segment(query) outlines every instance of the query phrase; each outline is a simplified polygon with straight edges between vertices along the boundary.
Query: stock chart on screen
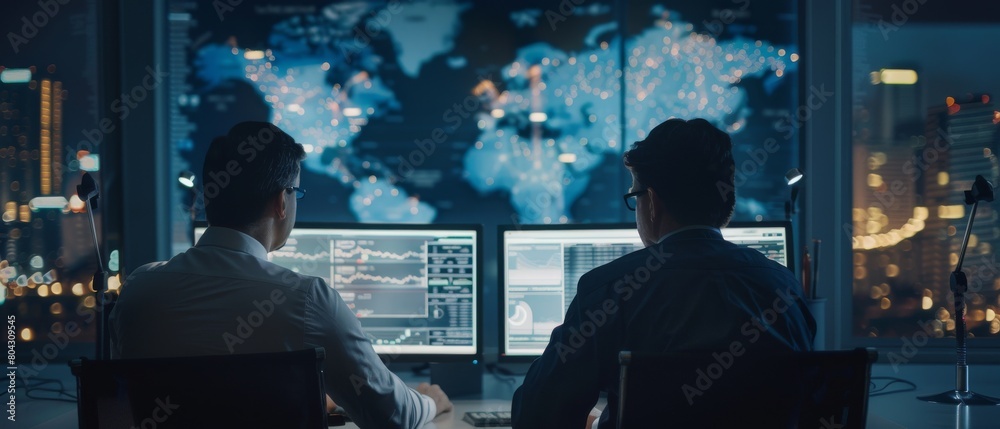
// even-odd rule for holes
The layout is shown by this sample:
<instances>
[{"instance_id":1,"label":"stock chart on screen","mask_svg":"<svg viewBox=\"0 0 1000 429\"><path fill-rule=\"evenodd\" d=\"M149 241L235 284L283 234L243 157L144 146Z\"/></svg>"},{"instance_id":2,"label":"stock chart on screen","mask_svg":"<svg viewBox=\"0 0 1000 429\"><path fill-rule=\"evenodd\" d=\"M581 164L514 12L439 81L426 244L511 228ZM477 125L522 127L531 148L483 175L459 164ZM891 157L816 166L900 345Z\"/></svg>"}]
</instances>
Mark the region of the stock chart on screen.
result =
<instances>
[{"instance_id":1,"label":"stock chart on screen","mask_svg":"<svg viewBox=\"0 0 1000 429\"><path fill-rule=\"evenodd\" d=\"M363 227L346 225L299 225L294 229L283 247L269 253L268 258L271 262L301 274L319 277L338 292L347 305L360 320L364 331L378 353L392 355L476 355L478 351L478 324L479 276L478 257L480 232L477 228L465 229L436 226L432 229L417 226L381 225ZM195 229L196 240L204 233L205 227Z\"/></svg>"},{"instance_id":2,"label":"stock chart on screen","mask_svg":"<svg viewBox=\"0 0 1000 429\"><path fill-rule=\"evenodd\" d=\"M644 247L634 225L620 224L616 225L596 225L512 227L502 227L500 233L501 246L500 265L502 271L501 300L506 309L502 310L500 354L504 357L533 357L541 354L548 343L553 329L561 324L572 300L576 296L579 279L589 271ZM787 268L791 262L791 240L789 224L781 222L766 223L733 223L721 231L726 240L743 247L756 250Z\"/></svg>"}]
</instances>

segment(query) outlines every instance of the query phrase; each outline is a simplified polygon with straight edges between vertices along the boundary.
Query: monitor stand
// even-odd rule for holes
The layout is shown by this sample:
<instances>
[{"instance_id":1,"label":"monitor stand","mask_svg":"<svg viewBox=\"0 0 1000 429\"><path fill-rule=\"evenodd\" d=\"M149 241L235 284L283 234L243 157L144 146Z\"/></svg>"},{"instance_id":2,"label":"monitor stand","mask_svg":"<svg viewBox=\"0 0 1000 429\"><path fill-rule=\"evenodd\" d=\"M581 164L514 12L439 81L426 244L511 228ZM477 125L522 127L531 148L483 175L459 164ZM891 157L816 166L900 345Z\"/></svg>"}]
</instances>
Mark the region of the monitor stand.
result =
<instances>
[{"instance_id":1,"label":"monitor stand","mask_svg":"<svg viewBox=\"0 0 1000 429\"><path fill-rule=\"evenodd\" d=\"M481 395L483 388L483 375L482 364L478 360L470 362L430 363L430 375L432 384L438 384L447 395L452 398L463 396Z\"/></svg>"}]
</instances>

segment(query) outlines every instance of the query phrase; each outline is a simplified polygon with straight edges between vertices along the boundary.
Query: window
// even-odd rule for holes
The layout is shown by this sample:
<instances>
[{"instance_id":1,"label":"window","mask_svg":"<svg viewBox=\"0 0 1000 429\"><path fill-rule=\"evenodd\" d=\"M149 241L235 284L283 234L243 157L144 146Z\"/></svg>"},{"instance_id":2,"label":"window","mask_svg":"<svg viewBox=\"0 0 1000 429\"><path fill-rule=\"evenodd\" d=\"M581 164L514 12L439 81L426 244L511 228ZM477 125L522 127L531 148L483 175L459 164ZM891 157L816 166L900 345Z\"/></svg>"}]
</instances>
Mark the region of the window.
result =
<instances>
[{"instance_id":1,"label":"window","mask_svg":"<svg viewBox=\"0 0 1000 429\"><path fill-rule=\"evenodd\" d=\"M98 8L95 2L19 2L6 5L1 27L10 30L0 50L0 201L2 213L0 268L0 281L6 286L0 300L15 319L18 341L18 358L26 362L33 357L31 350L38 350L46 361L77 357L86 352L66 351L67 346L88 350L94 338L93 310L96 304L91 285L96 266L94 242L85 205L75 194L83 172L89 172L101 181L103 146L98 124L105 109L97 108L104 87L98 74ZM111 285L118 285L117 252L111 252ZM101 214L98 210L95 220L101 237Z\"/></svg>"},{"instance_id":2,"label":"window","mask_svg":"<svg viewBox=\"0 0 1000 429\"><path fill-rule=\"evenodd\" d=\"M956 266L971 207L963 203L963 192L971 188L976 175L982 175L995 184L1000 183L1000 165L997 160L1000 116L994 98L1000 88L994 74L1000 60L977 50L985 42L1000 37L995 15L984 12L980 3L965 1L938 4L934 2L855 0L853 15L853 240L853 315L850 328L854 337L905 338L923 330L933 337L955 336L955 315L948 277ZM994 246L1000 246L1000 223L993 203L980 204L963 266L969 280L967 322L969 334L978 338L1000 336L1000 319L996 314L1000 305L1000 270Z\"/></svg>"}]
</instances>

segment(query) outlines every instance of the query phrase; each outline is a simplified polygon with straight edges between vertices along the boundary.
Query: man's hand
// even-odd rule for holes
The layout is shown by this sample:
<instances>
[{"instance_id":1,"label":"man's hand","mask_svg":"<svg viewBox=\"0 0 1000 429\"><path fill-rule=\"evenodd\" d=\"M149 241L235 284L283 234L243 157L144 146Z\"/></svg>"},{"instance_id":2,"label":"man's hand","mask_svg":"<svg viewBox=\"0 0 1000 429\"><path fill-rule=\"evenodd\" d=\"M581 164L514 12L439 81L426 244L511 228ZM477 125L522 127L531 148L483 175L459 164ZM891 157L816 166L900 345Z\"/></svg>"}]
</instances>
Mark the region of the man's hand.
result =
<instances>
[{"instance_id":1,"label":"man's hand","mask_svg":"<svg viewBox=\"0 0 1000 429\"><path fill-rule=\"evenodd\" d=\"M329 395L326 395L326 407L327 413L331 413L338 407L337 405L332 399Z\"/></svg>"},{"instance_id":2,"label":"man's hand","mask_svg":"<svg viewBox=\"0 0 1000 429\"><path fill-rule=\"evenodd\" d=\"M438 415L451 411L453 409L453 405L447 396L437 384L431 385L427 383L421 383L416 390L420 393L429 397L434 401L436 406Z\"/></svg>"},{"instance_id":3,"label":"man's hand","mask_svg":"<svg viewBox=\"0 0 1000 429\"><path fill-rule=\"evenodd\" d=\"M596 423L601 418L602 410L595 407L591 411L588 417L585 429L593 429L597 427Z\"/></svg>"}]
</instances>

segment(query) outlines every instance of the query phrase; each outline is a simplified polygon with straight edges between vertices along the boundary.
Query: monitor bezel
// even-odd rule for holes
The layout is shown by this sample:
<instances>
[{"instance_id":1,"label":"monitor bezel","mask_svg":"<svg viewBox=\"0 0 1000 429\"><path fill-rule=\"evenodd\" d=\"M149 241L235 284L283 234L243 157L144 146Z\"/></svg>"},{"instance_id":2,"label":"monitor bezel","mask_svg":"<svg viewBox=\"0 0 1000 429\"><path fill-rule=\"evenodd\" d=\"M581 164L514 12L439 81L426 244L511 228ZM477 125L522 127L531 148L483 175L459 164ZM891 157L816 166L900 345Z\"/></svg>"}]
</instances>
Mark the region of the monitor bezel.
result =
<instances>
[{"instance_id":1,"label":"monitor bezel","mask_svg":"<svg viewBox=\"0 0 1000 429\"><path fill-rule=\"evenodd\" d=\"M506 316L507 312L506 279L505 236L505 232L522 230L535 231L561 231L584 230L617 229L636 229L636 223L595 223L591 224L564 224L502 225L498 225L497 246L497 288L498 330L498 361L502 363L530 363L541 355L507 355L506 342L507 333ZM787 268L794 273L794 243L792 232L791 221L764 221L752 222L729 222L724 228L781 227L785 229L788 264Z\"/></svg>"},{"instance_id":2,"label":"monitor bezel","mask_svg":"<svg viewBox=\"0 0 1000 429\"><path fill-rule=\"evenodd\" d=\"M508 355L506 347L507 325L506 326L507 317L506 276L506 260L504 256L505 244L505 233L509 231L561 231L609 229L636 230L636 223L592 223L588 224L535 224L529 225L511 224L498 226L497 276L497 282L498 334L498 361L502 363L530 363L541 355Z\"/></svg>"},{"instance_id":3,"label":"monitor bezel","mask_svg":"<svg viewBox=\"0 0 1000 429\"><path fill-rule=\"evenodd\" d=\"M483 282L483 232L484 228L482 224L412 224L325 222L297 222L292 230L325 229L360 230L419 231L423 230L472 231L476 232L475 244L477 248L475 255L476 270L475 277L476 286L474 295L475 307L476 338L474 342L475 349L474 353L450 354L412 354L408 353L394 354L378 353L385 364L398 363L451 362L479 362L483 360L484 344L484 329L483 324L485 320L483 312L484 287ZM200 227L209 227L206 221L193 222L191 237L194 238L194 229Z\"/></svg>"}]
</instances>

